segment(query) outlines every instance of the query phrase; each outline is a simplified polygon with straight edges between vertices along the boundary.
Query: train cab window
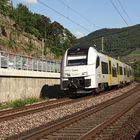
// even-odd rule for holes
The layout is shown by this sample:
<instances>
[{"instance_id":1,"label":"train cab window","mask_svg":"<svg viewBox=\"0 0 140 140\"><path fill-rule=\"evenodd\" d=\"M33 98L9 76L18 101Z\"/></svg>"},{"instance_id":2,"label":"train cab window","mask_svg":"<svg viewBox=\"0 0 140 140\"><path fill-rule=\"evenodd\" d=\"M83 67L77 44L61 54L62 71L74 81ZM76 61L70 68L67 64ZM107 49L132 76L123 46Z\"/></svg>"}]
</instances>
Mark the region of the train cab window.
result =
<instances>
[{"instance_id":1,"label":"train cab window","mask_svg":"<svg viewBox=\"0 0 140 140\"><path fill-rule=\"evenodd\" d=\"M96 67L97 69L100 64L100 60L99 55L96 60Z\"/></svg>"},{"instance_id":2,"label":"train cab window","mask_svg":"<svg viewBox=\"0 0 140 140\"><path fill-rule=\"evenodd\" d=\"M87 65L87 61L88 57L87 58L88 52L88 48L84 48L77 47L73 48L72 48L68 50L67 55L67 66L72 66L83 65Z\"/></svg>"},{"instance_id":3,"label":"train cab window","mask_svg":"<svg viewBox=\"0 0 140 140\"><path fill-rule=\"evenodd\" d=\"M87 59L76 59L72 60L68 60L67 65L67 66L71 66L82 65L87 65Z\"/></svg>"}]
</instances>

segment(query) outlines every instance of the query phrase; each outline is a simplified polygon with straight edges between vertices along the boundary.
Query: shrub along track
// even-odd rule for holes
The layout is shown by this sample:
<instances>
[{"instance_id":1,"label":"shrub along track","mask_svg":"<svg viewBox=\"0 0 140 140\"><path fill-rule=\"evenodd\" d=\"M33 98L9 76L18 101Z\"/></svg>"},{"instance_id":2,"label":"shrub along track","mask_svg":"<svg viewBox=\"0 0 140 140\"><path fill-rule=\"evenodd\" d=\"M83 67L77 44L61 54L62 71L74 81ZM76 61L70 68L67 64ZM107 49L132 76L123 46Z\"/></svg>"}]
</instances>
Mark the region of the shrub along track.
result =
<instances>
[{"instance_id":1,"label":"shrub along track","mask_svg":"<svg viewBox=\"0 0 140 140\"><path fill-rule=\"evenodd\" d=\"M90 139L108 139L112 133L120 127L123 122L125 122L128 117L135 109L133 109L134 105L136 109L140 104L140 95L139 93L140 89L139 84L136 88L123 95L105 102L95 107L91 107L76 113L72 115L67 116L59 120L52 122L51 122L46 125L36 128L38 129L33 129L29 131L14 137L9 138L12 139L20 139L18 140L25 139L31 140L36 139L42 139L40 140L47 139L49 140L54 139L52 140L59 139L74 139L72 140L83 139L85 140ZM118 120L123 120L121 121ZM117 123L118 125L115 124Z\"/></svg>"}]
</instances>

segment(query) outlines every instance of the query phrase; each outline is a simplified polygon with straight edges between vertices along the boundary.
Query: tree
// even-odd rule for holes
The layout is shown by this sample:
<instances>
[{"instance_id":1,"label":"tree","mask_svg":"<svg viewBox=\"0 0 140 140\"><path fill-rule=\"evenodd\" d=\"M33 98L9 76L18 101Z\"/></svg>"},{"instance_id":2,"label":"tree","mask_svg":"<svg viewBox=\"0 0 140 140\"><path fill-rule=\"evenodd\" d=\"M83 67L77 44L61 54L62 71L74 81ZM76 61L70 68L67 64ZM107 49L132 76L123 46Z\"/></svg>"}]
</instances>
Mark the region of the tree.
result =
<instances>
[{"instance_id":1,"label":"tree","mask_svg":"<svg viewBox=\"0 0 140 140\"><path fill-rule=\"evenodd\" d=\"M7 4L7 1L5 0L0 0L0 14L5 15L3 16L7 16L9 13L9 8Z\"/></svg>"}]
</instances>

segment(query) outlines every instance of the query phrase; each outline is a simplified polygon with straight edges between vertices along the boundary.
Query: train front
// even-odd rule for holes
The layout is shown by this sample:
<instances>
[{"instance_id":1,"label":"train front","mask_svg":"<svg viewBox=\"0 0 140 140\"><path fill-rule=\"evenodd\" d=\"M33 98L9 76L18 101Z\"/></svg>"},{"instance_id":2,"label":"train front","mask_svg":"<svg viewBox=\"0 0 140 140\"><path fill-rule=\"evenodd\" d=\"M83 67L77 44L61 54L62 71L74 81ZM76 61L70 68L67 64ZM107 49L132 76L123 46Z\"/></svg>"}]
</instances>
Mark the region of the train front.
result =
<instances>
[{"instance_id":1,"label":"train front","mask_svg":"<svg viewBox=\"0 0 140 140\"><path fill-rule=\"evenodd\" d=\"M97 52L93 47L89 47L85 46L83 47L78 47L70 48L66 51L62 60L61 67L61 90L65 90L70 92L72 94L86 94L90 92L95 88L97 87L96 76L96 66Z\"/></svg>"}]
</instances>

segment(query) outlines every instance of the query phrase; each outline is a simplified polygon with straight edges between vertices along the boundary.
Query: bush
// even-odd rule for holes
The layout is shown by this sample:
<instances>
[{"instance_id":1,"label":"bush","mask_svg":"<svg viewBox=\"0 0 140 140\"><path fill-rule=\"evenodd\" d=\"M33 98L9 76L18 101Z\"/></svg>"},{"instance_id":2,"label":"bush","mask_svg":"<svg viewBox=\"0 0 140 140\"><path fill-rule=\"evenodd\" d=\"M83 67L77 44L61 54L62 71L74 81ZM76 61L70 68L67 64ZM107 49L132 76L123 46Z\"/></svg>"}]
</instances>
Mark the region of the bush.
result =
<instances>
[{"instance_id":1,"label":"bush","mask_svg":"<svg viewBox=\"0 0 140 140\"><path fill-rule=\"evenodd\" d=\"M9 108L17 108L22 107L28 104L32 104L36 102L39 102L40 100L41 99L33 98L29 98L27 99L21 100L23 99L21 99L9 102L4 103L0 103L0 109Z\"/></svg>"},{"instance_id":2,"label":"bush","mask_svg":"<svg viewBox=\"0 0 140 140\"><path fill-rule=\"evenodd\" d=\"M11 107L16 108L20 107L25 106L26 102L27 101L21 100L16 100L15 102L14 100L11 104Z\"/></svg>"}]
</instances>

